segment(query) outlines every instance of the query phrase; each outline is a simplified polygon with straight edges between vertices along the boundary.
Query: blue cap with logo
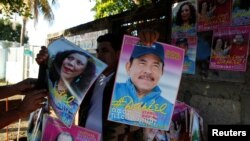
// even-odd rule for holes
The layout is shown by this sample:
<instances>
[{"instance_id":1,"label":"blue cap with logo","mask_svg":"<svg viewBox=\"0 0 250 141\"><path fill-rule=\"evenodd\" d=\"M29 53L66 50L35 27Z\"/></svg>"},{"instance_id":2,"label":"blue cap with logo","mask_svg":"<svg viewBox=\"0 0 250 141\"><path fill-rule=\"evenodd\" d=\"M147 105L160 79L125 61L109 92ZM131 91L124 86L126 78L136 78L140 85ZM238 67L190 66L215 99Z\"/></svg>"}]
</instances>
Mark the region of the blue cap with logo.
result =
<instances>
[{"instance_id":1,"label":"blue cap with logo","mask_svg":"<svg viewBox=\"0 0 250 141\"><path fill-rule=\"evenodd\" d=\"M132 53L130 58L137 58L144 55L149 54L153 54L159 57L163 64L164 64L164 49L162 45L158 43L154 43L150 46L146 46L141 44L137 44L135 45Z\"/></svg>"},{"instance_id":2,"label":"blue cap with logo","mask_svg":"<svg viewBox=\"0 0 250 141\"><path fill-rule=\"evenodd\" d=\"M177 45L183 44L187 46L188 46L188 42L187 38L178 38L176 41L176 45L179 46Z\"/></svg>"}]
</instances>

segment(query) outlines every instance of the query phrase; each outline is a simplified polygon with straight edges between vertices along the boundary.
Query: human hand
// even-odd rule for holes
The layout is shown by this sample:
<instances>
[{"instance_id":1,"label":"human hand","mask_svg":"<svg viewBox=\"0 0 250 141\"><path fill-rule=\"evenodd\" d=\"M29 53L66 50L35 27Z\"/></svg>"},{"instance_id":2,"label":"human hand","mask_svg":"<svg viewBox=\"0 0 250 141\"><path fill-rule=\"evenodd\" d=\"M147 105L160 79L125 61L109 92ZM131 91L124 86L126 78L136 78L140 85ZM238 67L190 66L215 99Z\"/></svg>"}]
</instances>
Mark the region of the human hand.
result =
<instances>
[{"instance_id":1,"label":"human hand","mask_svg":"<svg viewBox=\"0 0 250 141\"><path fill-rule=\"evenodd\" d=\"M157 132L155 137L156 139L156 141L167 141L167 137L166 133L167 135L166 131L161 130L157 130L159 131Z\"/></svg>"},{"instance_id":2,"label":"human hand","mask_svg":"<svg viewBox=\"0 0 250 141\"><path fill-rule=\"evenodd\" d=\"M47 64L49 56L48 51L48 49L44 46L42 46L40 51L39 52L36 57L36 61L38 65Z\"/></svg>"},{"instance_id":3,"label":"human hand","mask_svg":"<svg viewBox=\"0 0 250 141\"><path fill-rule=\"evenodd\" d=\"M24 80L17 83L13 85L13 89L17 90L16 91L16 93L22 93L26 91L28 91L34 88L35 84L37 80L37 79L32 78L28 78Z\"/></svg>"},{"instance_id":4,"label":"human hand","mask_svg":"<svg viewBox=\"0 0 250 141\"><path fill-rule=\"evenodd\" d=\"M153 141L155 137L158 130L158 129L147 128L143 128L143 135L145 140L148 141Z\"/></svg>"},{"instance_id":5,"label":"human hand","mask_svg":"<svg viewBox=\"0 0 250 141\"><path fill-rule=\"evenodd\" d=\"M18 113L19 111L19 116L21 117L25 117L29 115L29 114L37 109L38 109L44 106L46 101L48 100L44 97L48 96L48 94L47 90L43 89L41 90L35 90L28 92L27 93L25 97L21 103L17 108Z\"/></svg>"},{"instance_id":6,"label":"human hand","mask_svg":"<svg viewBox=\"0 0 250 141\"><path fill-rule=\"evenodd\" d=\"M147 29L140 31L139 34L140 41L143 45L150 46L155 42L157 41L159 37L159 33L157 31L149 29Z\"/></svg>"}]
</instances>

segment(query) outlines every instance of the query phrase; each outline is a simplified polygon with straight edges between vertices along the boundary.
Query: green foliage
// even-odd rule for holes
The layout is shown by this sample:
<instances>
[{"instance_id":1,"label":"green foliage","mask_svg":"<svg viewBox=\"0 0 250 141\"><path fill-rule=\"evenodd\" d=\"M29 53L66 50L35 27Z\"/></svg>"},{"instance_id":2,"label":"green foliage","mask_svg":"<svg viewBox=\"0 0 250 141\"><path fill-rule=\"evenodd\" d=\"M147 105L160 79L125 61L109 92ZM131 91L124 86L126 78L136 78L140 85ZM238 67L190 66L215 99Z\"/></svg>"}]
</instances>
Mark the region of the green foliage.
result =
<instances>
[{"instance_id":1,"label":"green foliage","mask_svg":"<svg viewBox=\"0 0 250 141\"><path fill-rule=\"evenodd\" d=\"M15 13L19 14L19 16L22 16L32 18L32 14L30 12L29 6L24 3L24 0L1 0L0 3L0 7L2 7L1 11L7 18L11 18L11 14L12 15Z\"/></svg>"},{"instance_id":2,"label":"green foliage","mask_svg":"<svg viewBox=\"0 0 250 141\"><path fill-rule=\"evenodd\" d=\"M131 10L138 7L139 6L145 5L152 2L150 1L152 0L96 0L96 5L91 10L96 12L95 19L97 19L113 15L121 13L128 10Z\"/></svg>"},{"instance_id":3,"label":"green foliage","mask_svg":"<svg viewBox=\"0 0 250 141\"><path fill-rule=\"evenodd\" d=\"M33 13L34 19L36 23L38 21L39 13L42 14L44 19L51 23L54 21L54 16L50 3L53 5L56 4L56 0L34 0L36 1L32 0L28 0L30 4L31 9L31 13Z\"/></svg>"},{"instance_id":4,"label":"green foliage","mask_svg":"<svg viewBox=\"0 0 250 141\"><path fill-rule=\"evenodd\" d=\"M39 13L41 13L45 19L49 21L49 22L53 22L54 18L54 16L52 10L50 6L50 1L52 5L53 4L56 4L56 0L1 0L0 3L0 11L5 17L10 19L13 14L16 13L20 16L21 16L27 19L34 19L36 23L37 22Z\"/></svg>"},{"instance_id":5,"label":"green foliage","mask_svg":"<svg viewBox=\"0 0 250 141\"><path fill-rule=\"evenodd\" d=\"M5 19L0 19L0 40L7 40L9 41L20 42L21 26L21 24L17 23L16 23L15 27L13 27L13 23L9 20ZM26 37L25 36L24 43L27 43L28 39L28 37Z\"/></svg>"}]
</instances>

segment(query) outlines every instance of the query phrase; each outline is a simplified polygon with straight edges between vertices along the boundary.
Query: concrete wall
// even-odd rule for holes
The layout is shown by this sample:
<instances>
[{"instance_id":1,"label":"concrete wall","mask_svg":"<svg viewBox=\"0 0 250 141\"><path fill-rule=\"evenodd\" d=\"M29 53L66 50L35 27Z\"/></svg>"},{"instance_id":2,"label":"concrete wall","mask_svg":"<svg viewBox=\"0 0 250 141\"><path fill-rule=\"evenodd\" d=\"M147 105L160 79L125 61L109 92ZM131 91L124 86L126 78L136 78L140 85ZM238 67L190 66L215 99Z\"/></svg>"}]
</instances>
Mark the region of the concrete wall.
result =
<instances>
[{"instance_id":1,"label":"concrete wall","mask_svg":"<svg viewBox=\"0 0 250 141\"><path fill-rule=\"evenodd\" d=\"M6 81L11 84L16 83L24 79L29 77L33 78L37 78L38 76L39 67L35 61L36 55L39 52L40 48L41 47L33 46L26 46L24 47L11 47L7 49L7 58L5 64L5 81Z\"/></svg>"},{"instance_id":2,"label":"concrete wall","mask_svg":"<svg viewBox=\"0 0 250 141\"><path fill-rule=\"evenodd\" d=\"M12 48L8 48L8 51L6 63L6 76L5 80L9 83L11 84L16 83L22 80L23 80L23 49L24 51L23 47L10 47Z\"/></svg>"},{"instance_id":3,"label":"concrete wall","mask_svg":"<svg viewBox=\"0 0 250 141\"><path fill-rule=\"evenodd\" d=\"M205 138L207 139L207 124L250 124L250 59L249 57L247 72L237 72L219 71L209 70L206 78L199 74L199 68L197 68L197 74L193 76L191 75L183 75L177 99L184 102L197 109L198 113L203 117L204 121Z\"/></svg>"},{"instance_id":4,"label":"concrete wall","mask_svg":"<svg viewBox=\"0 0 250 141\"><path fill-rule=\"evenodd\" d=\"M0 79L3 80L5 79L6 71L6 63L8 55L8 48L11 47L15 47L20 45L16 42L13 42L0 40Z\"/></svg>"},{"instance_id":5,"label":"concrete wall","mask_svg":"<svg viewBox=\"0 0 250 141\"><path fill-rule=\"evenodd\" d=\"M6 63L7 50L4 48L0 48L0 80L5 79L5 75Z\"/></svg>"}]
</instances>

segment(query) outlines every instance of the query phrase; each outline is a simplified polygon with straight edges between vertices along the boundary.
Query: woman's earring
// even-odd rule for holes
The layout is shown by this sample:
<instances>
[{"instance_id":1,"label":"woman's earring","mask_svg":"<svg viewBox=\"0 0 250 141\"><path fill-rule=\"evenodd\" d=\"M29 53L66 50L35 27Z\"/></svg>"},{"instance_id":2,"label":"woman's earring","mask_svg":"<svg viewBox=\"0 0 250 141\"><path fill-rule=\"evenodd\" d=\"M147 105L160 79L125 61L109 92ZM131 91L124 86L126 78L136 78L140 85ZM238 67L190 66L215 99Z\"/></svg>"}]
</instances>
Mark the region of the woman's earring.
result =
<instances>
[{"instance_id":1,"label":"woman's earring","mask_svg":"<svg viewBox=\"0 0 250 141\"><path fill-rule=\"evenodd\" d=\"M77 83L81 80L82 76L79 76L76 80L75 82Z\"/></svg>"}]
</instances>

